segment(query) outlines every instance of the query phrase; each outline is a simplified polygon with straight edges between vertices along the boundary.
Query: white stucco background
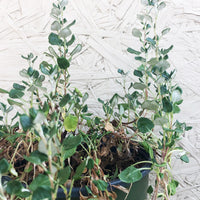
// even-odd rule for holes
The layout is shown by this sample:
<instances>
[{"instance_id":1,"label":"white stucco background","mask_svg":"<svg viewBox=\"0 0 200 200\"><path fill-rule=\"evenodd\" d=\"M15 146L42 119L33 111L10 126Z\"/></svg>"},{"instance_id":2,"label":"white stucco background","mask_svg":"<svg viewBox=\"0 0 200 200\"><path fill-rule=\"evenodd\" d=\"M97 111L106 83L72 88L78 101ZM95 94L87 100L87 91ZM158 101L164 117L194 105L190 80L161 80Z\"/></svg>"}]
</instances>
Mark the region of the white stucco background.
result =
<instances>
[{"instance_id":1,"label":"white stucco background","mask_svg":"<svg viewBox=\"0 0 200 200\"><path fill-rule=\"evenodd\" d=\"M73 27L73 31L76 35L79 42L83 44L83 52L73 62L71 69L71 77L72 82L83 90L89 90L90 96L89 102L90 108L94 110L100 106L97 102L97 98L100 97L105 99L115 92L119 90L117 85L113 79L118 78L117 69L122 68L132 71L136 68L138 63L134 60L133 56L126 52L127 47L137 48L138 41L131 34L132 28L137 25L136 20L136 16L141 9L140 0L70 0L66 10L66 14L69 21L75 19L77 20L76 26ZM159 19L159 24L160 30L166 27L170 27L171 31L166 37L163 46L168 47L172 44L174 45L173 51L169 54L172 67L177 69L176 81L183 89L183 94L184 102L182 106L182 112L178 117L180 121L184 121L193 126L193 130L187 133L180 143L190 155L190 164L184 164L177 160L174 164L174 173L180 184L175 200L179 199L196 200L200 199L200 0L166 0L167 6L161 13ZM39 56L37 63L46 58L42 53L47 50L51 18L49 16L52 0L0 0L0 87L7 89L11 88L12 83L20 80L18 73L21 69L27 67L25 61L21 59L21 55L27 55L30 51ZM1 95L2 102L6 98Z\"/></svg>"}]
</instances>

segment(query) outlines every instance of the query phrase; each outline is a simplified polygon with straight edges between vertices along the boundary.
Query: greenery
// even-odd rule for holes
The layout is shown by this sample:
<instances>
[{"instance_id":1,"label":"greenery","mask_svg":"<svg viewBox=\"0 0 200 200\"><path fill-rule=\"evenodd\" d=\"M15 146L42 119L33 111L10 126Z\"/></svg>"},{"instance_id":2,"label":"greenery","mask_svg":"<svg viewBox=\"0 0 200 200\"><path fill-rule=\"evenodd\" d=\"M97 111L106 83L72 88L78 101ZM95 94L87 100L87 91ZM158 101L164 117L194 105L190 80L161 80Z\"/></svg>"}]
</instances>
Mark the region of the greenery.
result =
<instances>
[{"instance_id":1,"label":"greenery","mask_svg":"<svg viewBox=\"0 0 200 200\"><path fill-rule=\"evenodd\" d=\"M177 146L177 142L181 139L185 131L192 129L184 123L174 119L174 115L180 112L180 105L183 101L181 96L183 91L180 86L173 82L175 75L175 70L170 67L169 58L168 53L173 49L173 45L165 49L160 47L160 42L170 30L170 28L166 28L159 33L157 30L158 13L166 6L165 2L157 0L145 0L141 2L145 5L144 11L137 15L141 27L132 29L132 35L137 38L142 45L136 49L130 47L126 50L133 55L137 61L141 63L138 68L133 70L133 75L138 78L138 82L131 82L128 86L128 77L130 77L130 72L126 72L122 69L117 70L122 77L122 81L118 81L124 91L124 95L115 94L109 101L105 102L101 101L108 121L112 120L118 123L117 129L123 129L129 138L140 143L150 155L152 163L152 169L155 173L156 177L154 186L149 186L148 192L149 194L149 199L154 200L158 199L169 200L171 196L175 194L178 186L178 181L174 180L171 171L171 162L174 151L180 152L180 159L188 164L189 160L183 149ZM140 176L138 171L132 165L119 174L119 178L128 183L135 182L130 180Z\"/></svg>"},{"instance_id":2,"label":"greenery","mask_svg":"<svg viewBox=\"0 0 200 200\"><path fill-rule=\"evenodd\" d=\"M83 94L78 88L73 88L70 84L70 75L69 70L74 55L80 52L82 48L81 44L77 44L71 29L75 22L69 22L62 16L68 1L66 0L59 0L53 6L51 15L54 19L48 39L50 45L45 53L49 61L42 61L37 71L33 66L37 58L31 53L27 56L22 56L28 63L29 68L19 71L23 81L19 83L14 83L11 90L0 89L0 93L8 96L7 103L0 103L1 116L0 135L0 180L7 176L10 178L0 182L0 199L24 199L29 200L56 199L58 190L61 187L67 200L71 200L73 186L84 187L89 195L85 197L80 191L80 199L116 199L116 193L108 188L110 180L118 178L123 182L132 184L141 179L143 170L153 170L155 174L155 184L148 187L149 199L154 200L158 199L169 200L171 196L175 194L178 183L171 174L171 161L174 151L181 151L180 159L187 163L189 159L183 150L177 144L184 132L192 129L184 123L174 119L174 115L180 112L180 105L183 101L181 96L183 90L176 84L172 82L176 72L170 66L168 53L173 49L173 45L166 48L160 48L160 40L171 30L167 28L158 33L157 28L158 13L165 7L165 2L157 0L141 0L145 7L144 11L137 16L141 27L132 29L132 35L140 40L141 46L136 49L130 47L126 50L132 54L139 63L139 67L131 72L126 72L122 69L117 70L122 79L117 81L123 90L124 94L114 94L110 100L98 99L102 106L105 116L95 116L89 112L86 102L89 96L87 92ZM150 158L136 160L132 161L133 154L142 149L149 153ZM128 81L130 76L138 77L138 82ZM128 159L126 167L122 167L124 157ZM113 164L113 155L119 155ZM112 168L106 168L107 163L112 164Z\"/></svg>"}]
</instances>

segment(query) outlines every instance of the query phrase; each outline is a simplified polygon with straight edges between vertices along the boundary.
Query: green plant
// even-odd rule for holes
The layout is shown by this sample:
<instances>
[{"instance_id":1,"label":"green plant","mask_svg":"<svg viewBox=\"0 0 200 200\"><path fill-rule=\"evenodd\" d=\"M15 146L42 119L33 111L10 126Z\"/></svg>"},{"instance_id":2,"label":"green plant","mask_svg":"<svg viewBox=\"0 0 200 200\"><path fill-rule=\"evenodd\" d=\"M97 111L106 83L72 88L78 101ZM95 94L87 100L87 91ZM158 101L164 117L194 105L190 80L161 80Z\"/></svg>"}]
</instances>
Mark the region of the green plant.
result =
<instances>
[{"instance_id":1,"label":"green plant","mask_svg":"<svg viewBox=\"0 0 200 200\"><path fill-rule=\"evenodd\" d=\"M11 179L0 183L0 198L4 200L8 199L56 199L58 189L62 187L66 199L71 200L73 186L86 187L88 196L83 196L80 190L80 199L117 199L114 191L108 189L109 181L118 177L124 182L132 184L142 178L141 171L153 169L156 175L155 187L150 186L147 193L151 193L151 199L155 200L160 197L165 200L175 193L178 183L173 178L170 171L171 156L174 151L184 151L177 146L177 142L185 131L191 129L185 124L174 120L174 115L180 111L179 106L182 102L181 96L182 92L181 88L172 81L175 74L174 70L169 72L168 54L173 46L166 49L159 48L159 40L169 31L168 27L159 35L156 28L157 24L158 11L165 6L165 3L158 0L146 0L142 1L145 5L145 12L138 16L142 29L132 29L133 36L137 37L141 43L141 47L138 51L128 47L128 52L136 55L135 59L142 64L132 73L138 77L138 82L127 84L127 73L121 69L117 71L122 75L122 81L118 81L124 91L123 95L116 94L108 101L98 100L102 104L106 117L93 116L88 110L86 102L88 96L87 92L83 94L76 88L71 87L69 70L73 56L81 51L81 44L75 45L75 38L70 29L76 21L70 23L62 16L68 0L58 0L57 4L53 4L51 14L54 20L51 26L52 31L48 38L50 45L45 55L54 63L52 64L46 61L41 62L38 70L33 68L34 63L37 58L31 53L27 56L22 56L28 63L29 67L20 71L23 80L19 83L14 83L10 91L0 89L0 93L8 94L8 105L0 102L0 109L3 114L0 118L0 180L7 174ZM145 149L149 154L152 160L145 160L141 158L136 158L140 151ZM186 154L180 157L183 161L188 162ZM143 166L147 163L152 164L149 168ZM16 114L13 108L15 107L19 108ZM156 131L155 126L159 126L159 131ZM125 188L126 193L130 192Z\"/></svg>"},{"instance_id":2,"label":"green plant","mask_svg":"<svg viewBox=\"0 0 200 200\"><path fill-rule=\"evenodd\" d=\"M175 70L171 69L168 59L168 54L173 48L173 44L166 49L160 47L160 41L171 29L167 28L158 33L157 26L158 14L166 5L164 1L156 0L145 0L141 2L146 6L144 10L141 14L137 15L141 28L132 30L132 35L140 40L141 48L134 49L129 47L127 51L135 56L135 59L141 63L139 67L133 71L133 75L138 78L138 82L132 82L127 87L128 73L119 68L118 72L122 75L122 81L117 82L123 87L124 95L115 94L110 100L106 102L99 100L103 105L106 117L106 121L111 121L113 130L123 130L123 132L129 140L133 140L139 142L150 154L152 165L152 170L156 173L155 185L149 187L148 192L150 195L150 199L155 200L159 198L165 200L169 200L171 196L175 194L178 183L173 177L171 171L171 161L173 153L177 151L181 152L180 159L186 163L190 161L182 148L178 147L178 142L181 138L184 132L192 129L184 123L175 120L174 115L180 112L180 105L183 101L181 96L182 90L173 80L175 76ZM135 182L135 180L131 180L129 175L132 173L132 178L135 169L139 178L141 178L141 175L136 168L129 169L135 165L133 165L119 173L119 178L126 182Z\"/></svg>"},{"instance_id":3,"label":"green plant","mask_svg":"<svg viewBox=\"0 0 200 200\"><path fill-rule=\"evenodd\" d=\"M53 65L45 61L40 63L39 70L33 68L34 63L37 58L31 52L27 57L23 56L21 57L27 60L29 67L19 72L23 79L20 84L14 83L12 89L8 91L0 89L1 93L8 94L9 98L7 100L9 104L9 108L3 103L0 104L0 108L3 114L1 118L3 122L0 128L1 134L0 145L2 149L1 156L1 163L0 178L4 175L9 174L17 177L13 180L9 181L5 187L6 194L0 182L0 193L1 199L24 199L56 199L57 191L59 187L63 188L66 198L70 199L73 183L80 178L86 165L86 161L80 159L79 165L76 171L70 167L70 157L76 153L76 148L83 140L82 134L78 134L80 126L87 122L84 118L91 115L85 102L88 97L87 93L83 94L76 88L71 88L69 80L70 76L68 71L72 59L75 54L81 51L82 46L79 44L74 46L75 38L70 29L76 22L68 23L63 16L63 12L67 4L67 0L63 0L53 5L51 15L55 20L50 27L52 31L48 38L50 45L48 48L49 52L45 52L45 55L51 58ZM18 111L10 121L8 119L8 114L14 106L18 107ZM68 191L66 187L67 182L71 183ZM26 190L22 184L26 184ZM66 163L68 158L68 165Z\"/></svg>"},{"instance_id":4,"label":"green plant","mask_svg":"<svg viewBox=\"0 0 200 200\"><path fill-rule=\"evenodd\" d=\"M75 45L75 37L72 33L70 28L75 24L75 20L69 24L63 16L63 13L67 4L67 0L59 0L57 4L53 4L51 15L54 19L48 39L50 44L48 51L44 53L52 63L46 61L42 61L38 69L34 69L34 64L37 58L31 53L26 56L22 56L28 63L28 69L24 69L19 72L23 80L19 83L14 83L11 90L0 89L0 93L8 95L7 102L9 106L0 102L0 109L4 115L0 119L2 122L0 128L0 181L7 176L11 178L0 183L0 198L4 200L7 199L31 199L36 200L41 199L56 199L59 188L62 188L66 199L72 199L72 188L76 186L81 188L85 187L89 197L84 197L80 190L80 199L115 199L116 193L108 190L108 183L112 177L116 179L116 174L111 173L112 169L106 168L113 155L108 156L107 149L117 145L122 141L110 134L110 132L104 129L104 124L101 118L92 116L88 111L88 107L85 103L88 97L88 92L82 94L78 88L71 87L69 69L74 55L80 52L82 47L80 44ZM17 113L13 108L17 108ZM109 160L105 159L107 155Z\"/></svg>"}]
</instances>

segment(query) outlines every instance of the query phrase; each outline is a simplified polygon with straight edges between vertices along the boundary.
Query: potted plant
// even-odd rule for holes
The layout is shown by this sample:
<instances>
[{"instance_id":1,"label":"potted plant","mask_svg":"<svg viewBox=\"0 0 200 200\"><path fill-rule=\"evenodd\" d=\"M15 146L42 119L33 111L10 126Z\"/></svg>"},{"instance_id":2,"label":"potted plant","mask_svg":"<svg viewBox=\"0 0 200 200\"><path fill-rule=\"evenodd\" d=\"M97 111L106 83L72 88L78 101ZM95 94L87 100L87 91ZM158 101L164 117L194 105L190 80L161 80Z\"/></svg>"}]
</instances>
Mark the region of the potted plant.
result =
<instances>
[{"instance_id":1,"label":"potted plant","mask_svg":"<svg viewBox=\"0 0 200 200\"><path fill-rule=\"evenodd\" d=\"M0 136L0 198L4 200L9 199L54 199L58 198L69 199L131 199L144 200L146 196L146 189L148 182L147 172L152 168L156 173L156 180L155 189L149 187L147 192L152 193L152 200L160 196L164 199L169 199L169 196L174 194L177 183L172 177L169 170L171 155L175 150L182 150L175 146L184 130L191 129L185 123L173 122L173 115L179 111L178 105L182 102L181 97L182 90L177 85L173 85L172 80L174 72L167 72L169 65L167 53L173 48L160 49L159 44L160 38L156 31L156 21L152 20L153 13L165 6L164 2L156 1L144 1L146 8L146 13L137 16L141 21L143 33L137 29L133 29L133 35L139 38L142 44L140 51L128 47L129 52L137 55L135 59L141 61L141 66L133 72L139 79L137 83L132 83L127 87L127 74L122 70L118 71L122 76L121 84L125 94L116 94L108 101L99 100L102 104L106 117L95 116L88 112L86 101L89 93L82 94L78 88L71 87L69 70L73 56L82 50L80 44L75 45L75 37L72 33L71 28L76 22L68 23L63 14L68 0L60 0L53 6L51 14L54 20L51 26L52 31L48 38L50 45L45 55L53 61L53 65L46 61L41 62L38 70L33 68L34 63L37 58L31 53L27 56L21 56L28 61L29 68L19 72L23 79L20 83L14 83L10 92L0 88L0 92L8 95L8 105L0 102L0 109L4 115L1 117ZM144 181L144 196L139 192L140 197L135 196L140 179ZM160 126L159 136L154 130L155 124ZM187 156L182 154L181 159L187 162ZM158 190L161 185L165 190L158 194ZM148 58L152 51L156 53L153 58ZM163 36L170 29L166 29L161 32ZM151 36L150 28L153 27L154 36ZM18 111L14 112L12 107L18 107Z\"/></svg>"},{"instance_id":2,"label":"potted plant","mask_svg":"<svg viewBox=\"0 0 200 200\"><path fill-rule=\"evenodd\" d=\"M113 169L102 170L107 167L102 165L101 156L105 158L105 150L102 146L107 138L111 139L109 131L100 117L93 117L91 113L88 113L88 107L85 103L88 97L88 93L82 94L78 88L71 87L69 70L72 58L76 54L81 51L82 46L79 44L75 45L75 37L72 33L71 28L75 23L75 21L68 23L63 14L68 1L62 0L53 5L51 15L54 19L48 39L50 44L48 51L44 53L51 61L44 61L39 65L39 69L34 69L33 66L37 58L31 53L26 56L22 56L28 63L28 68L20 71L22 79L21 83L14 83L10 91L0 89L0 92L8 95L8 105L4 103L0 103L0 110L2 111L0 131L0 194L0 199L54 199L58 198L69 199L115 199L116 195L112 187L109 187L108 181L108 177L112 175L115 177L117 172L110 175L108 171ZM16 113L12 108L17 107ZM133 146L131 151L135 152ZM53 65L49 63L53 61ZM106 148L110 147L108 144Z\"/></svg>"},{"instance_id":3,"label":"potted plant","mask_svg":"<svg viewBox=\"0 0 200 200\"><path fill-rule=\"evenodd\" d=\"M123 92L119 94L114 94L112 98L108 101L98 100L102 103L105 114L105 126L109 131L116 132L124 137L126 141L134 141L141 145L150 155L152 164L151 168L155 175L155 184L149 186L147 192L149 195L148 199L154 200L159 199L169 200L175 193L179 183L173 177L171 171L171 161L174 152L179 152L179 158L188 164L189 160L184 150L178 146L178 142L186 131L192 129L186 123L175 120L175 114L180 113L180 109L179 105L183 102L182 96L182 90L180 86L173 81L176 71L170 67L169 58L168 54L173 49L173 45L166 48L160 47L160 42L170 30L170 28L166 28L159 33L157 27L158 14L166 5L164 1L154 0L144 0L143 3L145 7L143 13L136 15L140 23L140 28L133 28L132 35L140 40L141 46L133 49L129 47L127 51L134 55L136 61L141 63L138 67L133 70L132 75L119 68L118 72L123 78L117 82L121 85ZM133 184L134 180L130 180L137 174L139 176L139 170L134 167L134 165L130 165L117 176L124 182ZM138 78L137 82L130 81L131 75ZM133 196L127 194L127 198L133 199Z\"/></svg>"}]
</instances>

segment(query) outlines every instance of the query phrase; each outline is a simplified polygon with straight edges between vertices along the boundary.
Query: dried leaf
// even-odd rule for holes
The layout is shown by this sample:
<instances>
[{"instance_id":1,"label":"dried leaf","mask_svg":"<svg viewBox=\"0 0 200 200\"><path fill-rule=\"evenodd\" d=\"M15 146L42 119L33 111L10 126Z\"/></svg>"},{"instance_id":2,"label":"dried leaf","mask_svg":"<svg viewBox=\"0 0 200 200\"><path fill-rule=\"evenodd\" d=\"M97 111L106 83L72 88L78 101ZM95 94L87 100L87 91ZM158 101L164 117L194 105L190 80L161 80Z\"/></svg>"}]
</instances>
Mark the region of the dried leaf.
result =
<instances>
[{"instance_id":1,"label":"dried leaf","mask_svg":"<svg viewBox=\"0 0 200 200\"><path fill-rule=\"evenodd\" d=\"M81 192L79 192L80 196L80 200L87 200L88 198L89 197L83 196Z\"/></svg>"},{"instance_id":2,"label":"dried leaf","mask_svg":"<svg viewBox=\"0 0 200 200\"><path fill-rule=\"evenodd\" d=\"M113 198L111 199L114 200L117 198L117 194L113 191L112 192L108 192L108 195Z\"/></svg>"},{"instance_id":3,"label":"dried leaf","mask_svg":"<svg viewBox=\"0 0 200 200\"><path fill-rule=\"evenodd\" d=\"M106 122L105 127L106 132L107 131L114 132L114 130L113 126L110 122Z\"/></svg>"},{"instance_id":4,"label":"dried leaf","mask_svg":"<svg viewBox=\"0 0 200 200\"><path fill-rule=\"evenodd\" d=\"M87 168L86 167L83 171L83 175L84 174L87 172Z\"/></svg>"},{"instance_id":5,"label":"dried leaf","mask_svg":"<svg viewBox=\"0 0 200 200\"><path fill-rule=\"evenodd\" d=\"M91 190L93 194L98 195L99 193L99 191L97 187L91 182Z\"/></svg>"},{"instance_id":6,"label":"dried leaf","mask_svg":"<svg viewBox=\"0 0 200 200\"><path fill-rule=\"evenodd\" d=\"M39 173L44 173L44 169L40 166L38 165L36 166Z\"/></svg>"},{"instance_id":7,"label":"dried leaf","mask_svg":"<svg viewBox=\"0 0 200 200\"><path fill-rule=\"evenodd\" d=\"M109 151L107 147L106 146L102 146L100 150L100 154L99 152L100 156L107 156L109 153Z\"/></svg>"},{"instance_id":8,"label":"dried leaf","mask_svg":"<svg viewBox=\"0 0 200 200\"><path fill-rule=\"evenodd\" d=\"M127 194L129 193L129 190L126 188L120 185L113 185L111 186L122 191Z\"/></svg>"},{"instance_id":9,"label":"dried leaf","mask_svg":"<svg viewBox=\"0 0 200 200\"><path fill-rule=\"evenodd\" d=\"M92 169L91 175L93 180L98 180L99 178L95 171L95 169ZM89 183L92 184L92 181Z\"/></svg>"}]
</instances>

